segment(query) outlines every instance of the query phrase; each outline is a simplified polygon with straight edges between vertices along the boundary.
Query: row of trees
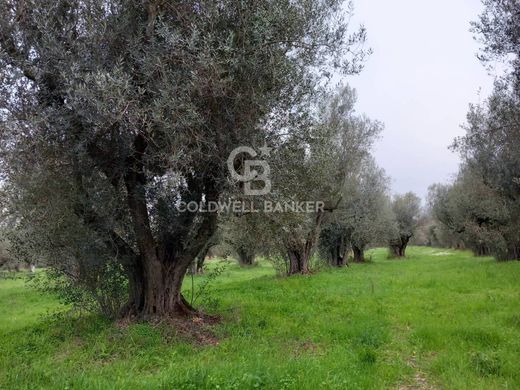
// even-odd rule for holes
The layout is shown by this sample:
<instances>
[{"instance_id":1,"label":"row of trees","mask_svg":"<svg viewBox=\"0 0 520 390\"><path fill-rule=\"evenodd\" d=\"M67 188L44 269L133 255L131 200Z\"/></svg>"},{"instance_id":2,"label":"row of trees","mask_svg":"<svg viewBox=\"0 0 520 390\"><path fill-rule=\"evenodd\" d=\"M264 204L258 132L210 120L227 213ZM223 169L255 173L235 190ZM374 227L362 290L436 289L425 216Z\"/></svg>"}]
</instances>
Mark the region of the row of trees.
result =
<instances>
[{"instance_id":1,"label":"row of trees","mask_svg":"<svg viewBox=\"0 0 520 390\"><path fill-rule=\"evenodd\" d=\"M485 9L479 21L472 25L484 46L480 59L488 65L498 62L506 62L508 71L497 79L492 95L481 104L471 106L467 116L466 135L455 140L452 148L460 153L463 163L455 181L448 185L434 185L430 188L429 204L436 223L430 228L433 244L469 248L477 255L493 255L499 260L520 259L520 73L520 21L518 17L520 6L519 2L509 0L497 2L485 0Z\"/></svg>"},{"instance_id":2,"label":"row of trees","mask_svg":"<svg viewBox=\"0 0 520 390\"><path fill-rule=\"evenodd\" d=\"M324 213L300 213L288 212L278 215L248 213L225 218L219 225L223 235L222 242L236 255L241 265L250 265L256 256L260 255L282 259L287 264L283 269L288 275L305 273L309 273L309 260L314 253L322 260L333 266L347 266L349 257L355 262L365 262L364 252L369 245L389 245L389 257L404 257L407 245L422 221L422 214L419 197L412 193L390 197L389 192L389 180L383 169L379 168L370 154L366 153L355 166L348 169L348 175L342 183L338 182L329 196L336 199ZM306 166L292 170L292 174L299 173L314 173ZM332 171L328 171L320 180L327 181ZM316 183L322 190L327 183ZM299 199L307 199L304 191Z\"/></svg>"},{"instance_id":3,"label":"row of trees","mask_svg":"<svg viewBox=\"0 0 520 390\"><path fill-rule=\"evenodd\" d=\"M187 314L194 311L181 294L182 281L189 267L214 236L219 218L216 213L178 212L178 202L217 202L223 195L232 193L225 160L236 146L270 144L290 151L305 141L310 102L315 101L332 70L344 75L359 72L366 51L361 49L366 36L363 28L351 34L347 30L351 8L341 0L311 1L215 1L53 0L21 1L1 0L0 37L1 151L4 214L13 231L10 241L17 257L46 262L57 274L92 292L116 271L128 280L128 300L124 314L144 317Z\"/></svg>"},{"instance_id":4,"label":"row of trees","mask_svg":"<svg viewBox=\"0 0 520 390\"><path fill-rule=\"evenodd\" d=\"M406 248L420 221L420 199L412 193L391 198L389 194L389 179L382 168L377 166L371 154L372 144L383 128L382 124L355 112L356 91L345 85L333 93L323 96L312 121L306 121L304 129L296 129L291 133L294 138L284 141L273 150L270 160L273 179L271 192L262 198L254 197L254 201L267 201L285 203L292 201L324 201L324 210L310 213L294 212L272 213L249 213L226 215L220 220L221 242L233 251L241 264L250 265L256 256L262 255L280 260L285 264L280 269L289 275L310 273L310 258L316 254L331 265L338 266L346 265L350 254L354 262L365 262L364 251L371 244L388 245L391 257L404 257Z\"/></svg>"},{"instance_id":5,"label":"row of trees","mask_svg":"<svg viewBox=\"0 0 520 390\"><path fill-rule=\"evenodd\" d=\"M348 86L332 94L328 85L332 71L345 75L359 72L368 51L363 49L365 29L347 32L352 7L341 0L286 1L256 0L237 1L31 0L0 0L0 71L1 167L3 223L9 228L11 251L30 262L46 263L55 279L88 293L106 303L105 289L124 279L127 293L126 304L120 314L145 318L191 314L194 310L181 293L182 282L192 263L199 267L215 242L229 242L243 263L250 263L260 249L283 254L290 274L309 272L309 261L319 242L334 263L344 264L349 244L360 262L367 244L385 238L400 248L395 255L403 255L415 219L407 216L392 218L403 210L398 199L390 206L386 177L369 156L371 146L382 125L354 112L355 93ZM227 198L243 199L244 184L231 181L225 160L233 149L244 145L256 147L267 145L274 151L270 159L272 190L254 201L286 202L303 200L323 202L324 208L312 213L221 214L213 212L183 212L177 206L191 202L205 205ZM233 168L243 172L246 167L245 156L239 156ZM403 205L417 200L406 195Z\"/></svg>"}]
</instances>

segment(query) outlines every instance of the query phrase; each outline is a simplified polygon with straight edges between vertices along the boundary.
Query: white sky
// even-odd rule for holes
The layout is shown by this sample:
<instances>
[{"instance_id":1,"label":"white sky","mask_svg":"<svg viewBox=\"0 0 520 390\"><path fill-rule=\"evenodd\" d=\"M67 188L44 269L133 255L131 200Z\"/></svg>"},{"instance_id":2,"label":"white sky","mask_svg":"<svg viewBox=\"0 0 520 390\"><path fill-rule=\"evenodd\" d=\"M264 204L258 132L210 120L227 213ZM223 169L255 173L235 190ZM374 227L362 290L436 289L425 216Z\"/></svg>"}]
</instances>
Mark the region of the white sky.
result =
<instances>
[{"instance_id":1,"label":"white sky","mask_svg":"<svg viewBox=\"0 0 520 390\"><path fill-rule=\"evenodd\" d=\"M429 185L436 182L447 182L457 171L459 160L457 155L447 149L455 137L465 132L459 126L464 123L469 103L481 100L491 93L493 80L476 57L479 46L470 30L470 21L476 20L482 9L480 0L438 0L434 1L418 0L356 0L355 5L355 16L352 26L364 23L368 33L368 44L374 51L361 75L349 77L348 81L358 92L357 110L385 123L385 129L375 149L376 160L392 178L392 193L413 191L424 198ZM480 99L477 93L482 89Z\"/></svg>"}]
</instances>

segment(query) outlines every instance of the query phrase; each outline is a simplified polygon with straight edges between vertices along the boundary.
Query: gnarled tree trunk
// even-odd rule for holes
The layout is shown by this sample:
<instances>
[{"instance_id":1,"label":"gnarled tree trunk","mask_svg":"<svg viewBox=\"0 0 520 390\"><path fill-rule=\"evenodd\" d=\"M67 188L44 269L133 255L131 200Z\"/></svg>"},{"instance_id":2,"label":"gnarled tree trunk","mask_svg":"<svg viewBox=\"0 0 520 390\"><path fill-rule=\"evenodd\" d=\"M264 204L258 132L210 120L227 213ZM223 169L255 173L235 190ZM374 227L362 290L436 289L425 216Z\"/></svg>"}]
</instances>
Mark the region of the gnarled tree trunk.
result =
<instances>
[{"instance_id":1,"label":"gnarled tree trunk","mask_svg":"<svg viewBox=\"0 0 520 390\"><path fill-rule=\"evenodd\" d=\"M204 272L204 266L205 260L211 248L211 247L215 245L215 241L213 237L212 237L199 253L196 258L191 265L191 268L189 269L189 273L194 275L197 274L203 274Z\"/></svg>"},{"instance_id":2,"label":"gnarled tree trunk","mask_svg":"<svg viewBox=\"0 0 520 390\"><path fill-rule=\"evenodd\" d=\"M410 239L413 236L409 235L402 235L398 238L390 241L389 246L389 254L391 258L401 258L406 256L406 249Z\"/></svg>"},{"instance_id":3,"label":"gnarled tree trunk","mask_svg":"<svg viewBox=\"0 0 520 390\"><path fill-rule=\"evenodd\" d=\"M130 282L129 307L128 312L145 318L175 316L192 314L196 311L184 298L181 293L182 283L189 267L213 235L216 229L216 213L205 213L199 225L194 223L194 215L186 215L186 222L190 229L194 230L191 238L182 243L175 242L175 238L167 235L162 237L161 241L156 240L152 232L146 201L145 187L146 183L146 177L144 172L143 155L148 145L145 136L137 135L134 144L134 152L127 162L131 168L123 179L127 190L127 201L133 225L139 255L134 256L134 264L126 268ZM206 198L210 200L217 198L215 194L207 191ZM211 189L211 185L206 185L206 189Z\"/></svg>"},{"instance_id":4,"label":"gnarled tree trunk","mask_svg":"<svg viewBox=\"0 0 520 390\"><path fill-rule=\"evenodd\" d=\"M490 255L490 251L488 247L484 244L477 244L474 251L473 252L474 255L478 257L487 256L488 256Z\"/></svg>"},{"instance_id":5,"label":"gnarled tree trunk","mask_svg":"<svg viewBox=\"0 0 520 390\"><path fill-rule=\"evenodd\" d=\"M353 261L357 263L361 263L365 262L364 253L364 249L359 247L355 245L352 246L353 252Z\"/></svg>"},{"instance_id":6,"label":"gnarled tree trunk","mask_svg":"<svg viewBox=\"0 0 520 390\"><path fill-rule=\"evenodd\" d=\"M306 274L310 273L310 269L309 265L310 259L315 248L316 243L318 239L324 215L324 211L318 211L312 228L304 242L300 242L293 237L289 238L286 242L287 256L289 262L288 275L302 274Z\"/></svg>"},{"instance_id":7,"label":"gnarled tree trunk","mask_svg":"<svg viewBox=\"0 0 520 390\"><path fill-rule=\"evenodd\" d=\"M348 254L348 250L347 239L343 236L342 236L336 247L336 266L340 267L344 266L348 266L347 258Z\"/></svg>"},{"instance_id":8,"label":"gnarled tree trunk","mask_svg":"<svg viewBox=\"0 0 520 390\"><path fill-rule=\"evenodd\" d=\"M310 273L309 262L310 254L304 249L300 250L296 248L286 250L289 261L289 266L288 275L302 274L306 274Z\"/></svg>"},{"instance_id":9,"label":"gnarled tree trunk","mask_svg":"<svg viewBox=\"0 0 520 390\"><path fill-rule=\"evenodd\" d=\"M336 244L330 250L330 255L329 262L331 266L339 267L348 266L347 258L348 254L348 248L345 237L342 236L336 240Z\"/></svg>"},{"instance_id":10,"label":"gnarled tree trunk","mask_svg":"<svg viewBox=\"0 0 520 390\"><path fill-rule=\"evenodd\" d=\"M169 317L195 314L195 310L184 298L181 293L182 284L188 268L196 259L188 253L184 257L172 258L167 255L161 255L160 251L148 252L148 256L140 256L132 267L126 267L129 280L129 302L127 314L135 315L146 318L155 317Z\"/></svg>"}]
</instances>

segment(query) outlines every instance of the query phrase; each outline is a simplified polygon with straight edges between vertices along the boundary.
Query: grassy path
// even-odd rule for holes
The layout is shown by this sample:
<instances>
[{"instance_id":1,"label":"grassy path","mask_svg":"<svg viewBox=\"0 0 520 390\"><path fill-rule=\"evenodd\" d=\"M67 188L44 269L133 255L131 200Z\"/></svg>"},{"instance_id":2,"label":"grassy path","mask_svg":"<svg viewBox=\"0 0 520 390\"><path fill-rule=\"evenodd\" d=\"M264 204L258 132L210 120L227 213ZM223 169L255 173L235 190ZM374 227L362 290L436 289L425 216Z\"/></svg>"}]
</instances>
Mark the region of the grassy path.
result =
<instances>
[{"instance_id":1,"label":"grassy path","mask_svg":"<svg viewBox=\"0 0 520 390\"><path fill-rule=\"evenodd\" d=\"M344 269L326 270L309 277L276 278L268 262L245 271L233 264L212 284L202 303L225 318L215 329L219 344L199 346L174 336L171 329L140 324L118 327L98 317L68 318L52 318L45 314L59 307L52 297L42 296L26 287L21 280L0 280L0 388L89 388L246 389L250 388L293 389L335 388L342 389L520 389L520 371L517 366L520 355L520 262L497 263L488 258L474 258L468 253L425 248L410 248L408 260L386 261L384 249L371 251L373 262ZM205 276L196 278L197 285L203 282Z\"/></svg>"}]
</instances>

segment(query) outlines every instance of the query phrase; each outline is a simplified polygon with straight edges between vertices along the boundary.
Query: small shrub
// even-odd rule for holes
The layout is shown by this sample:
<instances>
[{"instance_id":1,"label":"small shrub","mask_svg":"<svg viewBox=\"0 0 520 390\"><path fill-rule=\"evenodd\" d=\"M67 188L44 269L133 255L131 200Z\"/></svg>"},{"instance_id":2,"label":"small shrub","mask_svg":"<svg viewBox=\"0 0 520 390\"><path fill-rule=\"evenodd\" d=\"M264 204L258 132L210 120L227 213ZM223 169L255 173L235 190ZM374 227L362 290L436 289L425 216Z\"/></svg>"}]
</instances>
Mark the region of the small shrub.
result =
<instances>
[{"instance_id":1,"label":"small shrub","mask_svg":"<svg viewBox=\"0 0 520 390\"><path fill-rule=\"evenodd\" d=\"M272 255L268 257L268 260L272 265L275 270L277 275L280 276L286 276L289 270L288 261L284 256L280 255Z\"/></svg>"},{"instance_id":2,"label":"small shrub","mask_svg":"<svg viewBox=\"0 0 520 390\"><path fill-rule=\"evenodd\" d=\"M76 280L73 276L52 268L28 275L28 285L40 291L54 295L65 305L69 305L80 314L85 312L92 313L99 313L111 319L116 318L120 314L123 307L126 303L128 294L127 289L127 279L120 265L113 263L107 263L98 268L93 268L88 279Z\"/></svg>"},{"instance_id":3,"label":"small shrub","mask_svg":"<svg viewBox=\"0 0 520 390\"><path fill-rule=\"evenodd\" d=\"M309 264L310 270L313 272L319 272L330 267L330 263L325 259L316 254L314 254L310 259Z\"/></svg>"},{"instance_id":4,"label":"small shrub","mask_svg":"<svg viewBox=\"0 0 520 390\"><path fill-rule=\"evenodd\" d=\"M201 283L195 292L193 276L192 274L191 286L191 290L190 297L191 305L195 305L195 304L200 298L201 305L205 308L210 310L214 310L218 307L219 303L218 299L213 297L211 293L211 288L215 280L224 272L227 267L228 263L227 261L220 261L214 268L207 272L204 279Z\"/></svg>"}]
</instances>

